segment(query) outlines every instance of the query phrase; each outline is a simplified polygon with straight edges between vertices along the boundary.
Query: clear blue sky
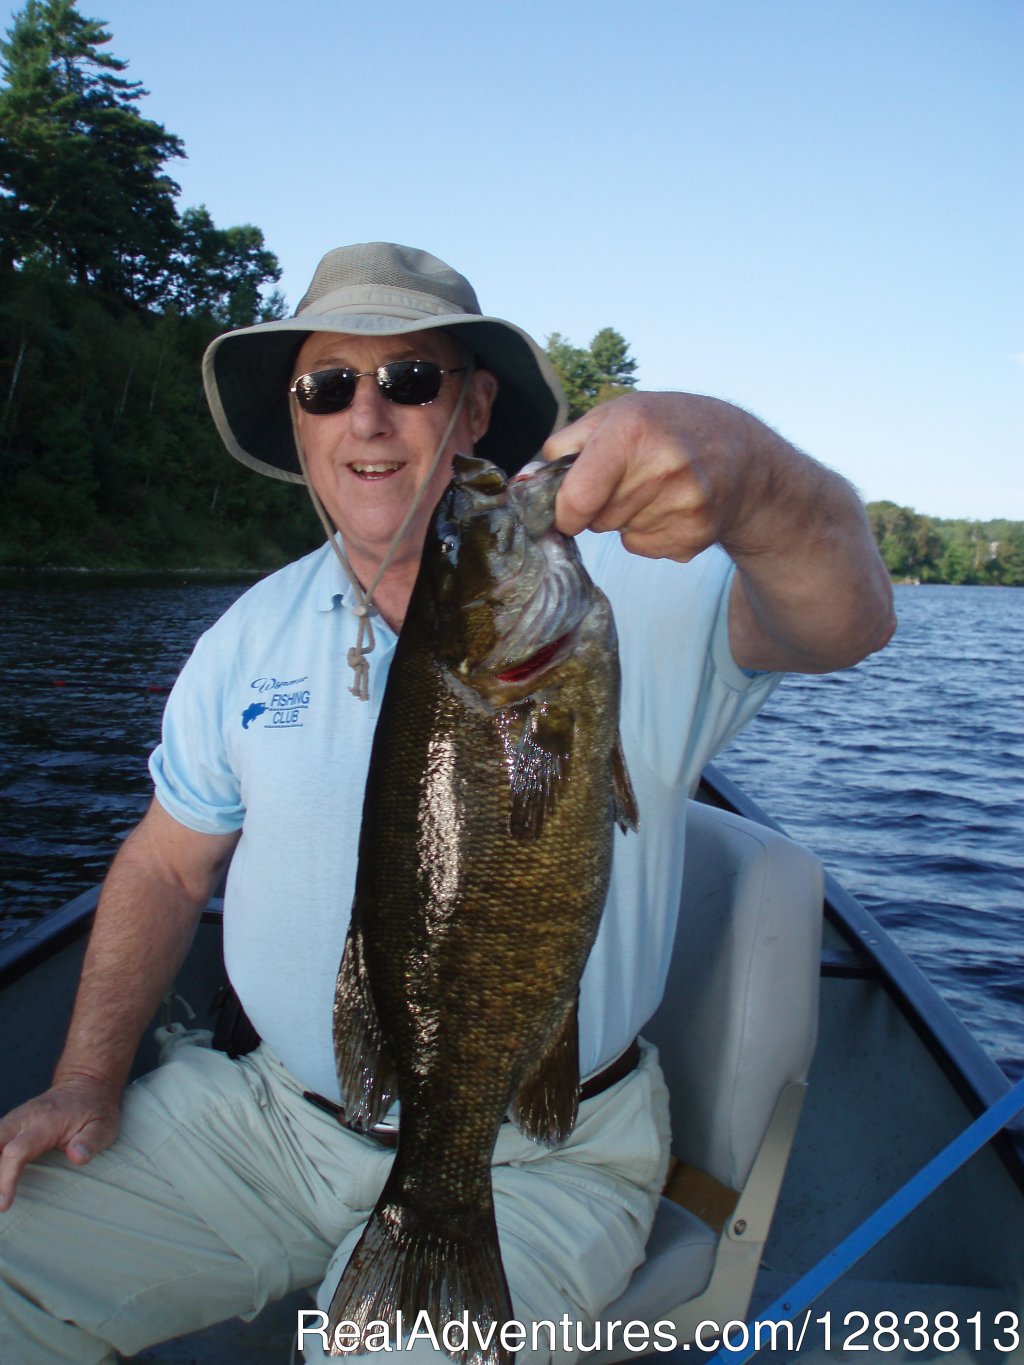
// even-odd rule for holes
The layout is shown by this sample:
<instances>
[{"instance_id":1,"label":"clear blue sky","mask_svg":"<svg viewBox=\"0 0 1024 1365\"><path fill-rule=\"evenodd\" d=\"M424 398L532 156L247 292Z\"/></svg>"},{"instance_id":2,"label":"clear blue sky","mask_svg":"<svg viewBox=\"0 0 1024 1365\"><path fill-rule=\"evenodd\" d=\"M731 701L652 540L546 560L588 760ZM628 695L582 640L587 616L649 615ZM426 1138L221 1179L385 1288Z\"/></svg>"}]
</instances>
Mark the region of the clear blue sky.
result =
<instances>
[{"instance_id":1,"label":"clear blue sky","mask_svg":"<svg viewBox=\"0 0 1024 1365\"><path fill-rule=\"evenodd\" d=\"M182 189L180 207L205 203L219 226L255 222L283 265L282 288L294 308L321 253L335 244L384 238L430 249L471 277L486 311L519 322L541 340L557 329L579 345L610 324L629 340L643 388L684 388L737 400L851 479L867 499L887 497L933 515L1024 518L1024 280L1021 261L1024 190L1024 7L1019 0L630 0L393 0L383 5L345 0L78 0L81 13L107 21L114 51L151 93L140 108L185 140L188 158L169 167Z\"/></svg>"}]
</instances>

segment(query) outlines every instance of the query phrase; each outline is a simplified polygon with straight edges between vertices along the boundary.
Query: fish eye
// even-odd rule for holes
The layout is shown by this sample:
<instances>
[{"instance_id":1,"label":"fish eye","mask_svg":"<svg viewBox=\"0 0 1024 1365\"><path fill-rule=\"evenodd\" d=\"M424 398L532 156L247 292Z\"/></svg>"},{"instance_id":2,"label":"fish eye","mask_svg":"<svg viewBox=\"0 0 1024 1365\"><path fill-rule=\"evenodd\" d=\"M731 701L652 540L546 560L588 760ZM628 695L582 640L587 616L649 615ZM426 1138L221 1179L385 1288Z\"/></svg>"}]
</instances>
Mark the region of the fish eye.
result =
<instances>
[{"instance_id":1,"label":"fish eye","mask_svg":"<svg viewBox=\"0 0 1024 1365\"><path fill-rule=\"evenodd\" d=\"M445 523L439 529L439 545L442 554L454 564L457 560L460 542L457 530L451 523Z\"/></svg>"}]
</instances>

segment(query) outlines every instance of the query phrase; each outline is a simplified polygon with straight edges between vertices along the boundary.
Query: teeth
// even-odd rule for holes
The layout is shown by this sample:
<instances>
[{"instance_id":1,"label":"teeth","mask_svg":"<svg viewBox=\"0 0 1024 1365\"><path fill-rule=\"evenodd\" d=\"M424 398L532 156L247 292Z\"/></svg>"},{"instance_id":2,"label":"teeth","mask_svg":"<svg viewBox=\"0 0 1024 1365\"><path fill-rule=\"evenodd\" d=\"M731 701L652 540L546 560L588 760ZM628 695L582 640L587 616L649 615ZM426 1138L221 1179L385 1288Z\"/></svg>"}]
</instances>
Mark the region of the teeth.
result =
<instances>
[{"instance_id":1,"label":"teeth","mask_svg":"<svg viewBox=\"0 0 1024 1365\"><path fill-rule=\"evenodd\" d=\"M384 462L371 464L355 463L350 467L357 473L381 474L395 471L400 468L400 464L396 462Z\"/></svg>"}]
</instances>

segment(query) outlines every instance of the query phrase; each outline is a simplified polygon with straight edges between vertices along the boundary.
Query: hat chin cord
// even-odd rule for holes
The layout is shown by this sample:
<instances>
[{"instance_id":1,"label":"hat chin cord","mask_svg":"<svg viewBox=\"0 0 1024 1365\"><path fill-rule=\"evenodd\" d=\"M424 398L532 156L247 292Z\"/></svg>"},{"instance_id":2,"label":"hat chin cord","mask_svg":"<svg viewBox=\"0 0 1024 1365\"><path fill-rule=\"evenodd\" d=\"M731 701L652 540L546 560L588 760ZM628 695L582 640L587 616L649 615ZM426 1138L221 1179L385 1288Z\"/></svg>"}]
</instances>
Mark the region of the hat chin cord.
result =
<instances>
[{"instance_id":1,"label":"hat chin cord","mask_svg":"<svg viewBox=\"0 0 1024 1365\"><path fill-rule=\"evenodd\" d=\"M299 434L295 398L290 399L290 412L297 455L308 493L355 598L353 609L358 621L356 644L348 650L347 660L354 673L354 681L349 691L360 700L368 701L369 661L364 657L373 650L376 642L370 613L374 610L373 597L418 509L446 450L469 392L474 366L469 361L451 416L439 441L428 469L368 588L364 589L353 569L344 549L339 531L333 523L312 483L303 446Z\"/></svg>"}]
</instances>

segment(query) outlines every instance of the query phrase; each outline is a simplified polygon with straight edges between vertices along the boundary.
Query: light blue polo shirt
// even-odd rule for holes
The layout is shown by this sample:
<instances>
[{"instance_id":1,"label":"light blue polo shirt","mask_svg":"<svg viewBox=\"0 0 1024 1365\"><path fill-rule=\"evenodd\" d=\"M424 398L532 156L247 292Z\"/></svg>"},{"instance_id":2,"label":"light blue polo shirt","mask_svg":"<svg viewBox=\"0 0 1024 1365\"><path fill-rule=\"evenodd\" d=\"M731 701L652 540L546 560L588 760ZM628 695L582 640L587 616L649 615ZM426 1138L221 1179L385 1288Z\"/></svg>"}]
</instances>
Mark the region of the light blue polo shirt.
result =
<instances>
[{"instance_id":1,"label":"light blue polo shirt","mask_svg":"<svg viewBox=\"0 0 1024 1365\"><path fill-rule=\"evenodd\" d=\"M201 638L168 699L162 739L149 764L163 809L190 829L219 835L242 829L227 883L224 923L226 962L231 980L254 1027L306 1088L337 1096L331 1033L334 988L353 897L364 787L375 725L395 644L395 634L377 617L367 703L352 697L348 650L356 641L357 619L345 600L347 586L329 544L255 585ZM748 676L736 666L729 649L727 607L733 565L717 546L685 565L630 556L616 534L585 534L578 540L588 569L611 600L618 629L623 680L621 726L624 749L640 812L640 833L616 834L612 880L601 926L580 987L580 1074L595 1072L623 1049L652 1014L662 995L681 888L686 800L706 763L764 703L780 675Z\"/></svg>"}]
</instances>

